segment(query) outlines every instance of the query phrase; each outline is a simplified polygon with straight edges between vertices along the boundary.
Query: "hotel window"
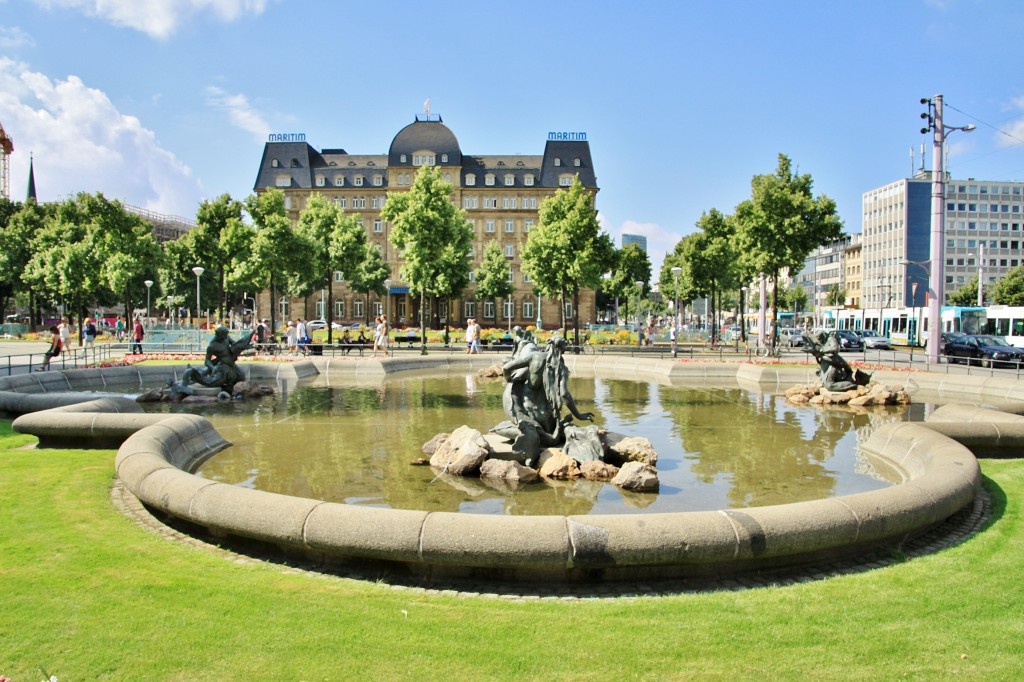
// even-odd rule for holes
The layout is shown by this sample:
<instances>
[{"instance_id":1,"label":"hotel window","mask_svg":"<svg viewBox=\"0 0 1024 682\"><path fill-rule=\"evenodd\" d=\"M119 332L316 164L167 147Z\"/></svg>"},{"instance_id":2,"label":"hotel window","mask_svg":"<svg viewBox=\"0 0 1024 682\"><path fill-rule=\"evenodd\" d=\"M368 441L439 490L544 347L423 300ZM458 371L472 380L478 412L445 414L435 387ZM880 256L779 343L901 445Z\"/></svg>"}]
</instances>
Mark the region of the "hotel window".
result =
<instances>
[{"instance_id":1,"label":"hotel window","mask_svg":"<svg viewBox=\"0 0 1024 682\"><path fill-rule=\"evenodd\" d=\"M272 159L271 162L271 168L275 168L279 167L279 163L278 159Z\"/></svg>"},{"instance_id":2,"label":"hotel window","mask_svg":"<svg viewBox=\"0 0 1024 682\"><path fill-rule=\"evenodd\" d=\"M484 197L484 209L497 209L497 197Z\"/></svg>"},{"instance_id":3,"label":"hotel window","mask_svg":"<svg viewBox=\"0 0 1024 682\"><path fill-rule=\"evenodd\" d=\"M353 180L353 184L358 187L363 186L363 176L361 175L356 175Z\"/></svg>"},{"instance_id":4,"label":"hotel window","mask_svg":"<svg viewBox=\"0 0 1024 682\"><path fill-rule=\"evenodd\" d=\"M465 178L465 184L468 186L475 186L475 175L473 174L467 174Z\"/></svg>"},{"instance_id":5,"label":"hotel window","mask_svg":"<svg viewBox=\"0 0 1024 682\"><path fill-rule=\"evenodd\" d=\"M324 187L326 184L326 178L323 176L320 175L316 176L316 186L320 187Z\"/></svg>"},{"instance_id":6,"label":"hotel window","mask_svg":"<svg viewBox=\"0 0 1024 682\"><path fill-rule=\"evenodd\" d=\"M279 300L278 310L279 314L282 318L287 318L289 315L289 300L285 297L281 297Z\"/></svg>"},{"instance_id":7,"label":"hotel window","mask_svg":"<svg viewBox=\"0 0 1024 682\"><path fill-rule=\"evenodd\" d=\"M354 197L352 203L352 209L362 209L366 208L366 197Z\"/></svg>"},{"instance_id":8,"label":"hotel window","mask_svg":"<svg viewBox=\"0 0 1024 682\"><path fill-rule=\"evenodd\" d=\"M383 184L383 178L382 176L378 174L373 176L373 185L376 186L382 186Z\"/></svg>"},{"instance_id":9,"label":"hotel window","mask_svg":"<svg viewBox=\"0 0 1024 682\"><path fill-rule=\"evenodd\" d=\"M527 319L534 319L534 304L532 300L528 300L523 302L523 317Z\"/></svg>"},{"instance_id":10,"label":"hotel window","mask_svg":"<svg viewBox=\"0 0 1024 682\"><path fill-rule=\"evenodd\" d=\"M524 176L524 185L527 186L533 186L534 184L534 177L532 174L528 174Z\"/></svg>"},{"instance_id":11,"label":"hotel window","mask_svg":"<svg viewBox=\"0 0 1024 682\"><path fill-rule=\"evenodd\" d=\"M468 274L468 279L469 283L474 283L475 281L475 271L471 270Z\"/></svg>"},{"instance_id":12,"label":"hotel window","mask_svg":"<svg viewBox=\"0 0 1024 682\"><path fill-rule=\"evenodd\" d=\"M485 319L494 319L495 315L495 306L494 301L485 301L483 305L484 311L484 315L483 315Z\"/></svg>"},{"instance_id":13,"label":"hotel window","mask_svg":"<svg viewBox=\"0 0 1024 682\"><path fill-rule=\"evenodd\" d=\"M464 208L469 209L474 209L478 208L478 197L474 196L464 196Z\"/></svg>"},{"instance_id":14,"label":"hotel window","mask_svg":"<svg viewBox=\"0 0 1024 682\"><path fill-rule=\"evenodd\" d=\"M489 233L493 233L495 230L494 220L487 220L485 224L485 232Z\"/></svg>"},{"instance_id":15,"label":"hotel window","mask_svg":"<svg viewBox=\"0 0 1024 682\"><path fill-rule=\"evenodd\" d=\"M505 186L514 186L515 182L514 181L514 176L511 174L507 174L504 179L505 181Z\"/></svg>"},{"instance_id":16,"label":"hotel window","mask_svg":"<svg viewBox=\"0 0 1024 682\"><path fill-rule=\"evenodd\" d=\"M401 154L400 157L400 162L403 163L407 162L407 157L405 154Z\"/></svg>"},{"instance_id":17,"label":"hotel window","mask_svg":"<svg viewBox=\"0 0 1024 682\"><path fill-rule=\"evenodd\" d=\"M291 177L288 175L280 175L276 177L275 182L276 187L291 187Z\"/></svg>"},{"instance_id":18,"label":"hotel window","mask_svg":"<svg viewBox=\"0 0 1024 682\"><path fill-rule=\"evenodd\" d=\"M514 271L510 269L508 273L507 278L508 283L514 284L515 282L515 275Z\"/></svg>"},{"instance_id":19,"label":"hotel window","mask_svg":"<svg viewBox=\"0 0 1024 682\"><path fill-rule=\"evenodd\" d=\"M503 304L503 314L505 319L513 319L515 314L515 305L514 301L510 300L506 300Z\"/></svg>"},{"instance_id":20,"label":"hotel window","mask_svg":"<svg viewBox=\"0 0 1024 682\"><path fill-rule=\"evenodd\" d=\"M344 184L344 177L340 175L339 175L334 178L334 183L336 187L342 187Z\"/></svg>"},{"instance_id":21,"label":"hotel window","mask_svg":"<svg viewBox=\"0 0 1024 682\"><path fill-rule=\"evenodd\" d=\"M556 157L554 160L553 165L557 167L559 167L561 166L561 162L560 158Z\"/></svg>"},{"instance_id":22,"label":"hotel window","mask_svg":"<svg viewBox=\"0 0 1024 682\"><path fill-rule=\"evenodd\" d=\"M526 219L524 222L524 233L529 234L533 226L533 220L531 219Z\"/></svg>"},{"instance_id":23,"label":"hotel window","mask_svg":"<svg viewBox=\"0 0 1024 682\"><path fill-rule=\"evenodd\" d=\"M345 316L345 302L342 300L334 300L334 317L337 319L343 319Z\"/></svg>"},{"instance_id":24,"label":"hotel window","mask_svg":"<svg viewBox=\"0 0 1024 682\"><path fill-rule=\"evenodd\" d=\"M573 310L571 301L565 301L565 319L573 319Z\"/></svg>"},{"instance_id":25,"label":"hotel window","mask_svg":"<svg viewBox=\"0 0 1024 682\"><path fill-rule=\"evenodd\" d=\"M505 220L504 229L505 233L514 233L514 220Z\"/></svg>"},{"instance_id":26,"label":"hotel window","mask_svg":"<svg viewBox=\"0 0 1024 682\"><path fill-rule=\"evenodd\" d=\"M560 176L559 181L559 186L571 186L574 178L570 175L565 174L565 175Z\"/></svg>"},{"instance_id":27,"label":"hotel window","mask_svg":"<svg viewBox=\"0 0 1024 682\"><path fill-rule=\"evenodd\" d=\"M431 166L435 165L436 159L435 155L431 154L419 154L413 156L413 166L420 166L424 165Z\"/></svg>"},{"instance_id":28,"label":"hotel window","mask_svg":"<svg viewBox=\"0 0 1024 682\"><path fill-rule=\"evenodd\" d=\"M447 163L448 161L448 155L446 154L442 154L441 158L441 162L443 163Z\"/></svg>"},{"instance_id":29,"label":"hotel window","mask_svg":"<svg viewBox=\"0 0 1024 682\"><path fill-rule=\"evenodd\" d=\"M524 270L523 275L523 281L524 283L528 283L531 281L529 276Z\"/></svg>"},{"instance_id":30,"label":"hotel window","mask_svg":"<svg viewBox=\"0 0 1024 682\"><path fill-rule=\"evenodd\" d=\"M505 256L512 259L515 255L515 248L514 244L505 244Z\"/></svg>"},{"instance_id":31,"label":"hotel window","mask_svg":"<svg viewBox=\"0 0 1024 682\"><path fill-rule=\"evenodd\" d=\"M464 301L464 316L467 318L475 316L475 310L476 306L475 301Z\"/></svg>"},{"instance_id":32,"label":"hotel window","mask_svg":"<svg viewBox=\"0 0 1024 682\"><path fill-rule=\"evenodd\" d=\"M485 185L488 186L493 186L495 183L495 176L492 174L486 174L485 177Z\"/></svg>"},{"instance_id":33,"label":"hotel window","mask_svg":"<svg viewBox=\"0 0 1024 682\"><path fill-rule=\"evenodd\" d=\"M333 280L336 282L342 282L343 280L343 276L341 271L334 271L333 274Z\"/></svg>"},{"instance_id":34,"label":"hotel window","mask_svg":"<svg viewBox=\"0 0 1024 682\"><path fill-rule=\"evenodd\" d=\"M382 220L378 218L374 220L373 227L373 231L376 233L381 233L383 230L383 225Z\"/></svg>"},{"instance_id":35,"label":"hotel window","mask_svg":"<svg viewBox=\"0 0 1024 682\"><path fill-rule=\"evenodd\" d=\"M503 197L502 204L503 209L517 209L518 200L516 197Z\"/></svg>"},{"instance_id":36,"label":"hotel window","mask_svg":"<svg viewBox=\"0 0 1024 682\"><path fill-rule=\"evenodd\" d=\"M291 210L292 208L292 199L289 195L284 198L284 206L286 210Z\"/></svg>"},{"instance_id":37,"label":"hotel window","mask_svg":"<svg viewBox=\"0 0 1024 682\"><path fill-rule=\"evenodd\" d=\"M345 197L341 197L336 199L336 202L338 206L342 209L347 209L347 198Z\"/></svg>"},{"instance_id":38,"label":"hotel window","mask_svg":"<svg viewBox=\"0 0 1024 682\"><path fill-rule=\"evenodd\" d=\"M581 161L578 157L573 159L573 166L578 167L582 166L581 165Z\"/></svg>"}]
</instances>

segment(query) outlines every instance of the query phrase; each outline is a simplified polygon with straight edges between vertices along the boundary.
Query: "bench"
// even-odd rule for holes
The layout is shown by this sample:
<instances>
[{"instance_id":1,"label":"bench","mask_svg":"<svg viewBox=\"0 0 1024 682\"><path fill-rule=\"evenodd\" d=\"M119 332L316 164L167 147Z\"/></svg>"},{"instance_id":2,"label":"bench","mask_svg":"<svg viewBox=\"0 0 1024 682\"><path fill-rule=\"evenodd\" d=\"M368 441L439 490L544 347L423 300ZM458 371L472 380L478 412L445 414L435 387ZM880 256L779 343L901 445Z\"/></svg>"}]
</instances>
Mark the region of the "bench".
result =
<instances>
[{"instance_id":1,"label":"bench","mask_svg":"<svg viewBox=\"0 0 1024 682\"><path fill-rule=\"evenodd\" d=\"M410 348L415 344L420 343L421 337L417 335L396 334L393 338L393 341L396 346L400 346L400 344L406 344L406 347Z\"/></svg>"},{"instance_id":2,"label":"bench","mask_svg":"<svg viewBox=\"0 0 1024 682\"><path fill-rule=\"evenodd\" d=\"M360 356L362 356L364 349L368 347L371 344L367 344L352 342L345 343L340 341L337 341L334 346L334 350L335 354L342 351L344 355L348 355L353 349L358 350Z\"/></svg>"}]
</instances>

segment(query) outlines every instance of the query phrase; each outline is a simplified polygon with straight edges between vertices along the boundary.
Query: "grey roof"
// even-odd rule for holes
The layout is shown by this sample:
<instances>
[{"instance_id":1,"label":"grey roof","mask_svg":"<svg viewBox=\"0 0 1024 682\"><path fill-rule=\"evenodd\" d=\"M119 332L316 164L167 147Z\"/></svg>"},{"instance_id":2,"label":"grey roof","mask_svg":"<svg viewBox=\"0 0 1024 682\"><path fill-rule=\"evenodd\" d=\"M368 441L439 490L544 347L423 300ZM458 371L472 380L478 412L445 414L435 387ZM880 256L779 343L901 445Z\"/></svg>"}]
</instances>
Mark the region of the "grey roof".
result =
<instances>
[{"instance_id":1,"label":"grey roof","mask_svg":"<svg viewBox=\"0 0 1024 682\"><path fill-rule=\"evenodd\" d=\"M596 188L597 184L591 157L589 143L585 141L555 141L549 140L545 146L540 185L547 187L555 187L559 185L558 176L564 173L579 174L581 184L588 188ZM560 165L555 165L556 159L560 161ZM579 165L574 164L578 158Z\"/></svg>"},{"instance_id":2,"label":"grey roof","mask_svg":"<svg viewBox=\"0 0 1024 682\"><path fill-rule=\"evenodd\" d=\"M388 156L388 165L393 167L402 166L412 166L414 152L428 150L436 153L438 165L462 166L462 153L457 138L438 116L438 120L422 120L418 118L399 132L392 141ZM439 158L447 153L448 162L441 162ZM404 154L406 158L404 162L400 158Z\"/></svg>"},{"instance_id":3,"label":"grey roof","mask_svg":"<svg viewBox=\"0 0 1024 682\"><path fill-rule=\"evenodd\" d=\"M277 182L278 177L285 173L290 174L291 178L290 188L312 188L312 168L324 165L323 159L317 151L305 142L266 142L265 147L254 189L278 187L285 188ZM278 166L272 165L276 161Z\"/></svg>"}]
</instances>

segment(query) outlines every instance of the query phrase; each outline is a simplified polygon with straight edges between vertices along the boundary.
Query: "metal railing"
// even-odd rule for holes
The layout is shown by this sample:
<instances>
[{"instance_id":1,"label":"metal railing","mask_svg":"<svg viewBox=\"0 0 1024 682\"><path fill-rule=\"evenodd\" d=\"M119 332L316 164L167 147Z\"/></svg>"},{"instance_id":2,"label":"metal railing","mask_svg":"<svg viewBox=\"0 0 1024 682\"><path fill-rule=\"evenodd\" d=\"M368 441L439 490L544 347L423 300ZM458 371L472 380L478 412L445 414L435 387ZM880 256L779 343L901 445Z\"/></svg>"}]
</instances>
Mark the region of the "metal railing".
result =
<instances>
[{"instance_id":1,"label":"metal railing","mask_svg":"<svg viewBox=\"0 0 1024 682\"><path fill-rule=\"evenodd\" d=\"M49 369L53 370L83 368L92 367L109 361L119 354L110 344L101 344L91 348L75 348L66 350L59 356L51 358L49 364ZM12 376L18 374L26 374L39 370L44 366L46 358L45 352L10 355L0 359L0 375Z\"/></svg>"}]
</instances>

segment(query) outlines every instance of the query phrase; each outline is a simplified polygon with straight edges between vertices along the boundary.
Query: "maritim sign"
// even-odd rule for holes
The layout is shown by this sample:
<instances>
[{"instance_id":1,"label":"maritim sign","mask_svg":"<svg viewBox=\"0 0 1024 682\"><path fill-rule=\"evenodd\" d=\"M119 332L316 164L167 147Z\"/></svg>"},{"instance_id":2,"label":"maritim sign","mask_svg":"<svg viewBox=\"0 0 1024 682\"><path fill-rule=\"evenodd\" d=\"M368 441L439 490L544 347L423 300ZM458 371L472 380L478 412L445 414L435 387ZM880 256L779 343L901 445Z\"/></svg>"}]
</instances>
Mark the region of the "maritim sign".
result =
<instances>
[{"instance_id":1,"label":"maritim sign","mask_svg":"<svg viewBox=\"0 0 1024 682\"><path fill-rule=\"evenodd\" d=\"M305 142L306 138L305 133L270 133L268 136L268 142Z\"/></svg>"},{"instance_id":2,"label":"maritim sign","mask_svg":"<svg viewBox=\"0 0 1024 682\"><path fill-rule=\"evenodd\" d=\"M553 131L548 133L548 141L587 141L587 133L578 131L576 132L567 132L563 131L559 132Z\"/></svg>"}]
</instances>

